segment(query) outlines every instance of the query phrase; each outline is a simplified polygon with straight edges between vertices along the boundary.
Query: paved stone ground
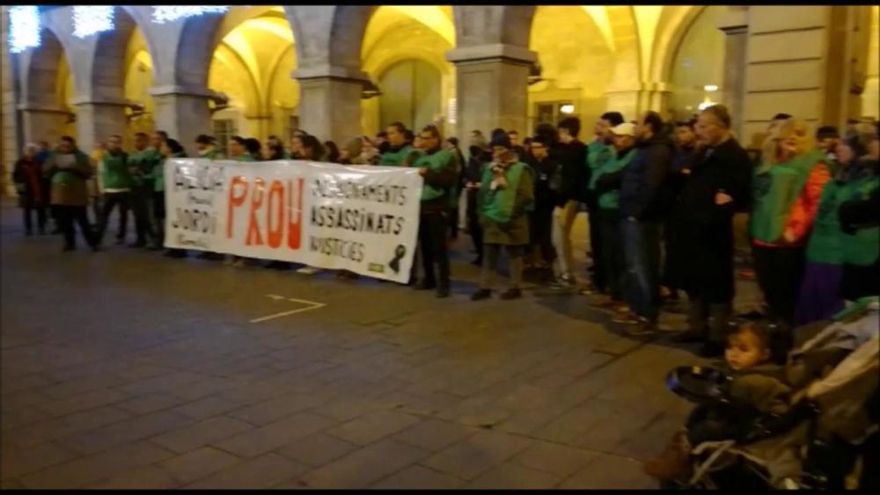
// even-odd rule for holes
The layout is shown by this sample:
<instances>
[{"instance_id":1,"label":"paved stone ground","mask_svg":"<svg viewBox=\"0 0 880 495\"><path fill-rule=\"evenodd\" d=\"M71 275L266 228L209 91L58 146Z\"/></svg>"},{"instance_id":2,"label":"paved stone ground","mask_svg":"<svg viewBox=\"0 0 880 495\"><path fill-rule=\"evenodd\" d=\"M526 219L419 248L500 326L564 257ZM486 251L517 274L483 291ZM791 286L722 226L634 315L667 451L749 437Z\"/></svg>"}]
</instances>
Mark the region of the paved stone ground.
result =
<instances>
[{"instance_id":1,"label":"paved stone ground","mask_svg":"<svg viewBox=\"0 0 880 495\"><path fill-rule=\"evenodd\" d=\"M496 488L647 488L655 485L640 472L639 461L658 451L689 409L688 404L664 389L663 377L672 366L699 361L688 350L673 347L666 337L649 342L623 337L605 314L589 309L584 297L531 289L522 301L468 302L476 275L465 246L456 252L454 297L444 301L402 286L367 280L339 283L328 272L313 277L254 268L239 269L199 260L169 260L150 252L113 247L96 254L85 251L62 254L58 237L23 238L17 209L3 208L0 428L0 485L4 488L232 488L236 487L403 488L491 487ZM258 317L310 307L290 299L319 302L327 306L256 323ZM664 315L665 326L681 326L681 319ZM579 220L577 239L585 238L583 220Z\"/></svg>"}]
</instances>

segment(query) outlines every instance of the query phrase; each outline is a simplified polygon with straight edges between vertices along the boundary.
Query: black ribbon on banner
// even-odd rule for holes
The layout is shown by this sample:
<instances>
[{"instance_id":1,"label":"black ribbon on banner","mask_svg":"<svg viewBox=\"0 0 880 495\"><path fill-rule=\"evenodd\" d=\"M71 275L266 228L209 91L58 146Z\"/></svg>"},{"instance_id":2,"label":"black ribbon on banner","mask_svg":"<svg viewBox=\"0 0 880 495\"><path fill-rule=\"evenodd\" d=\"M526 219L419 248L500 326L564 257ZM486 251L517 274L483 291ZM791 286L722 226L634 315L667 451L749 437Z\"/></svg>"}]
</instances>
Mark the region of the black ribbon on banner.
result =
<instances>
[{"instance_id":1,"label":"black ribbon on banner","mask_svg":"<svg viewBox=\"0 0 880 495\"><path fill-rule=\"evenodd\" d=\"M395 250L394 257L389 263L389 267L393 270L395 274L400 272L400 261L406 254L406 248L402 245L398 245Z\"/></svg>"}]
</instances>

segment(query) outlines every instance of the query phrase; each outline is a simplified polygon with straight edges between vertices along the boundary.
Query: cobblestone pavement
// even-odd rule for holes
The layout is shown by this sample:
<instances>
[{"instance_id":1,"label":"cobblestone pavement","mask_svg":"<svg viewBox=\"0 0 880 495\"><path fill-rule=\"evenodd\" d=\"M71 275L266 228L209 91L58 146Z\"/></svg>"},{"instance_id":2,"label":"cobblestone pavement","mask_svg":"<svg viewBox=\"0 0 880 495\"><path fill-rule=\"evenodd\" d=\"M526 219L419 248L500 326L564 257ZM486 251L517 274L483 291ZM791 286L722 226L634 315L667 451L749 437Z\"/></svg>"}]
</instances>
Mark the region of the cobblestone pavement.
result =
<instances>
[{"instance_id":1,"label":"cobblestone pavement","mask_svg":"<svg viewBox=\"0 0 880 495\"><path fill-rule=\"evenodd\" d=\"M340 282L327 272L312 276L254 268L238 269L212 261L166 259L155 253L114 246L96 254L83 250L62 254L58 237L23 237L18 210L3 208L2 282L0 487L6 488L234 488L238 487L403 488L491 487L496 488L642 488L655 486L640 470L639 461L660 450L690 406L664 389L663 377L672 366L700 361L687 349L673 347L667 336L647 342L623 337L607 315L589 308L585 296L557 294L545 289L529 289L524 300L471 302L465 297L473 288L477 270L468 264L467 235L456 250L454 296L444 301L399 285L366 280ZM664 315L664 326L681 327L681 317ZM579 219L577 239L585 237L583 221ZM252 321L286 312L287 316Z\"/></svg>"}]
</instances>

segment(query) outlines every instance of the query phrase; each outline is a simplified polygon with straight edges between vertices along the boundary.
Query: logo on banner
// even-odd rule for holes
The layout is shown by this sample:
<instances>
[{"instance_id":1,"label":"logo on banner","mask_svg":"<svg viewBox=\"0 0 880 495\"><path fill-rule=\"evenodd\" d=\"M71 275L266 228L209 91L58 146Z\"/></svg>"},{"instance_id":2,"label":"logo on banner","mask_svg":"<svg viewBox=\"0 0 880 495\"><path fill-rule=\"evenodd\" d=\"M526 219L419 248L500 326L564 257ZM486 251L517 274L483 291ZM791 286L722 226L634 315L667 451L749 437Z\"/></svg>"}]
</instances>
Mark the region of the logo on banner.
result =
<instances>
[{"instance_id":1,"label":"logo on banner","mask_svg":"<svg viewBox=\"0 0 880 495\"><path fill-rule=\"evenodd\" d=\"M302 244L302 210L304 179L272 180L268 187L264 179L257 177L250 181L244 176L239 175L231 179L228 195L228 210L226 230L226 238L233 239L235 231L235 212L240 208L247 212L247 224L245 246L261 246L266 245L276 250L284 244L291 250L299 250Z\"/></svg>"}]
</instances>

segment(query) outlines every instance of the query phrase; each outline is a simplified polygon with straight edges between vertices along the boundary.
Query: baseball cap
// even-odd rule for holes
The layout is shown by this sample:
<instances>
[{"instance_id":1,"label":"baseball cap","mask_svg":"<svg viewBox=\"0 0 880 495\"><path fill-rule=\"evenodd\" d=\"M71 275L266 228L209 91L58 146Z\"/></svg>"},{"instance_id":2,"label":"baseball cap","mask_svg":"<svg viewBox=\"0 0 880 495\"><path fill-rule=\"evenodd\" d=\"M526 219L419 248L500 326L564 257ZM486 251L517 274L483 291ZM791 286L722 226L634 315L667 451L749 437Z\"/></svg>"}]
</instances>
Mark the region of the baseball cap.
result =
<instances>
[{"instance_id":1,"label":"baseball cap","mask_svg":"<svg viewBox=\"0 0 880 495\"><path fill-rule=\"evenodd\" d=\"M615 135L620 136L635 136L635 125L629 122L625 122L611 128L611 132Z\"/></svg>"}]
</instances>

